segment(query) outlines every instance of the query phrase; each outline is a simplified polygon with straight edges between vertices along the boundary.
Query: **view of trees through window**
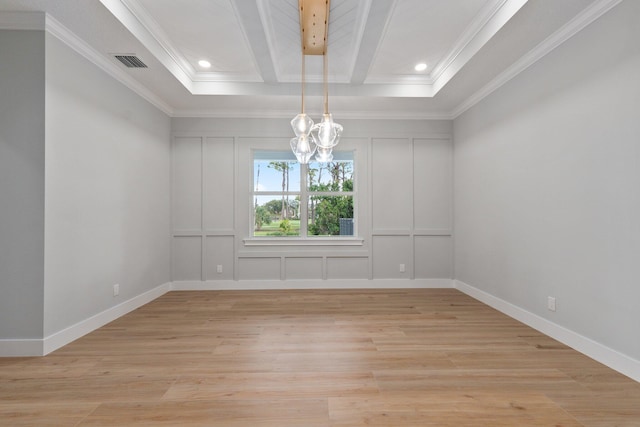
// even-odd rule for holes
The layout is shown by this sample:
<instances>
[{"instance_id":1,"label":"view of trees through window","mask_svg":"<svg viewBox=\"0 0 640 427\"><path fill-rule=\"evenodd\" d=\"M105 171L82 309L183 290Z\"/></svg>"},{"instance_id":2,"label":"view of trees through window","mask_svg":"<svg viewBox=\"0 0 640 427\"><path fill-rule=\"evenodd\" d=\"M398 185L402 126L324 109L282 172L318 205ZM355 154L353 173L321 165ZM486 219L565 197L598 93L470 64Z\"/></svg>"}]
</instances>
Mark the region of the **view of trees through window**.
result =
<instances>
[{"instance_id":1,"label":"view of trees through window","mask_svg":"<svg viewBox=\"0 0 640 427\"><path fill-rule=\"evenodd\" d=\"M352 152L336 153L334 161L326 163L311 162L307 165L300 165L293 157L292 153L260 151L254 153L254 176L253 183L254 227L253 236L354 236L354 183L353 156Z\"/></svg>"}]
</instances>

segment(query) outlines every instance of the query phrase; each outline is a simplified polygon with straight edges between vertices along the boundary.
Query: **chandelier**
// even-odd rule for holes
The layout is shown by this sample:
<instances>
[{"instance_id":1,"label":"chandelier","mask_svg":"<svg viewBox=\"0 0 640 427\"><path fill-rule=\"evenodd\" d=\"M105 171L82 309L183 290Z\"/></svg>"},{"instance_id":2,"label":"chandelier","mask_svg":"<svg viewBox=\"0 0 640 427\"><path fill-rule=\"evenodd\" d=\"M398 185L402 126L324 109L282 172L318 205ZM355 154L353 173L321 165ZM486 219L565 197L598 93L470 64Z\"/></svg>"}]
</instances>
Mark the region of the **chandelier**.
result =
<instances>
[{"instance_id":1,"label":"chandelier","mask_svg":"<svg viewBox=\"0 0 640 427\"><path fill-rule=\"evenodd\" d=\"M296 136L290 140L291 148L299 163L307 164L315 153L315 160L319 162L330 162L333 158L332 150L338 143L344 127L334 122L328 107L328 72L327 45L330 0L299 0L300 24L302 52L301 83L302 87L301 94L301 112L292 119L291 125ZM306 55L323 55L323 82L324 110L322 119L320 123L314 124L313 120L304 112L305 62Z\"/></svg>"}]
</instances>

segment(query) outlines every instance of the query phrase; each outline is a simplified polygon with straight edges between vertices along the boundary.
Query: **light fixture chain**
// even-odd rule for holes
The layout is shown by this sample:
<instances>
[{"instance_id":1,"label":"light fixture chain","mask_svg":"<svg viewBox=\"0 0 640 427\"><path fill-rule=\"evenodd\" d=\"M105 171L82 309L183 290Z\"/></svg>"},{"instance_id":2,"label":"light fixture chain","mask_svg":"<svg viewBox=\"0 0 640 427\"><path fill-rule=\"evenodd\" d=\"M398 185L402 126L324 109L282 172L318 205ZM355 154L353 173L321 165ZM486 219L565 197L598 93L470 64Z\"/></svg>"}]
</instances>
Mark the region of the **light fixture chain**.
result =
<instances>
[{"instance_id":1,"label":"light fixture chain","mask_svg":"<svg viewBox=\"0 0 640 427\"><path fill-rule=\"evenodd\" d=\"M325 52L323 56L323 63L324 97L324 113L327 114L329 113L328 100L328 57L327 52L325 47Z\"/></svg>"},{"instance_id":2,"label":"light fixture chain","mask_svg":"<svg viewBox=\"0 0 640 427\"><path fill-rule=\"evenodd\" d=\"M301 52L302 60L302 68L301 66L302 71L301 84L302 85L301 90L301 113L304 114L305 110L304 96L305 94L305 79L306 71L305 69L306 57L303 52Z\"/></svg>"}]
</instances>

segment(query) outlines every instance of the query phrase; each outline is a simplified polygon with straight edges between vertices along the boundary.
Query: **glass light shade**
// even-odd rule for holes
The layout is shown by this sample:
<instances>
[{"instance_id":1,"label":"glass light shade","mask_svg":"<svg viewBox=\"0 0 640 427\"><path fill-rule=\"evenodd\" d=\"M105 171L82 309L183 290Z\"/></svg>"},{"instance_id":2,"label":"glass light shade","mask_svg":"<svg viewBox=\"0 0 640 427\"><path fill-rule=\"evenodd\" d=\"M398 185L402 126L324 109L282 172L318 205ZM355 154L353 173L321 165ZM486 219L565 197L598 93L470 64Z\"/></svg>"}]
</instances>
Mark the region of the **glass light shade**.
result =
<instances>
[{"instance_id":1,"label":"glass light shade","mask_svg":"<svg viewBox=\"0 0 640 427\"><path fill-rule=\"evenodd\" d=\"M316 144L308 136L303 134L290 140L290 144L291 148L297 159L300 164L308 164L311 158L316 151Z\"/></svg>"},{"instance_id":2,"label":"glass light shade","mask_svg":"<svg viewBox=\"0 0 640 427\"><path fill-rule=\"evenodd\" d=\"M325 163L330 162L333 160L332 148L325 148L318 146L317 149L315 158L317 162Z\"/></svg>"},{"instance_id":3,"label":"glass light shade","mask_svg":"<svg viewBox=\"0 0 640 427\"><path fill-rule=\"evenodd\" d=\"M342 125L334 122L330 113L323 115L322 121L312 127L312 136L315 142L319 147L328 148L332 148L338 144L343 129Z\"/></svg>"},{"instance_id":4,"label":"glass light shade","mask_svg":"<svg viewBox=\"0 0 640 427\"><path fill-rule=\"evenodd\" d=\"M300 137L302 135L309 135L314 124L313 120L309 116L304 113L300 113L293 118L290 123L296 136Z\"/></svg>"}]
</instances>

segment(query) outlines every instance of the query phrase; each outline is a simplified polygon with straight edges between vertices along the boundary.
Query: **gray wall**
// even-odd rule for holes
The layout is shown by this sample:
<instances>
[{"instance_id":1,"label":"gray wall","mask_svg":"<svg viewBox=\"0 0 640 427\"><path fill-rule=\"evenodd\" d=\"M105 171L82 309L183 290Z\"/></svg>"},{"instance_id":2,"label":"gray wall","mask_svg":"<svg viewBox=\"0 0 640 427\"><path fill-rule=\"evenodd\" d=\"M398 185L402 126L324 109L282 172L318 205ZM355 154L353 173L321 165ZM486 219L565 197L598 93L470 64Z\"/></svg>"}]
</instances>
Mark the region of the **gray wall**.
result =
<instances>
[{"instance_id":1,"label":"gray wall","mask_svg":"<svg viewBox=\"0 0 640 427\"><path fill-rule=\"evenodd\" d=\"M43 330L44 221L45 95L45 36L43 31L16 31L0 30L0 293L0 338L42 338Z\"/></svg>"},{"instance_id":2,"label":"gray wall","mask_svg":"<svg viewBox=\"0 0 640 427\"><path fill-rule=\"evenodd\" d=\"M625 1L459 118L454 121L455 203L455 278L636 359L640 359L640 309L640 262L640 90L640 2ZM557 297L557 312L546 310L547 295Z\"/></svg>"},{"instance_id":3,"label":"gray wall","mask_svg":"<svg viewBox=\"0 0 640 427\"><path fill-rule=\"evenodd\" d=\"M169 281L170 249L170 119L48 33L46 43L46 142L44 336L52 334ZM120 296L113 297L113 284L120 284Z\"/></svg>"},{"instance_id":4,"label":"gray wall","mask_svg":"<svg viewBox=\"0 0 640 427\"><path fill-rule=\"evenodd\" d=\"M173 235L172 250L173 281L257 280L408 279L450 279L452 275L451 207L452 203L452 164L451 121L400 121L338 120L346 128L339 149L355 149L358 235L364 239L362 246L247 246L243 240L250 235L252 149L287 149L292 132L287 119L233 120L174 118L171 125L174 134L172 174ZM216 265L223 265L223 273L216 273ZM399 264L405 264L406 272L399 272Z\"/></svg>"}]
</instances>

